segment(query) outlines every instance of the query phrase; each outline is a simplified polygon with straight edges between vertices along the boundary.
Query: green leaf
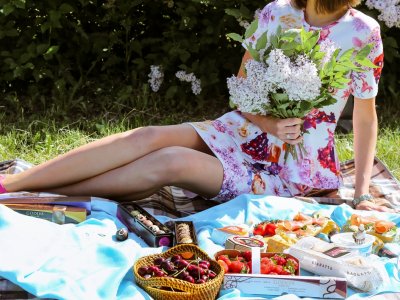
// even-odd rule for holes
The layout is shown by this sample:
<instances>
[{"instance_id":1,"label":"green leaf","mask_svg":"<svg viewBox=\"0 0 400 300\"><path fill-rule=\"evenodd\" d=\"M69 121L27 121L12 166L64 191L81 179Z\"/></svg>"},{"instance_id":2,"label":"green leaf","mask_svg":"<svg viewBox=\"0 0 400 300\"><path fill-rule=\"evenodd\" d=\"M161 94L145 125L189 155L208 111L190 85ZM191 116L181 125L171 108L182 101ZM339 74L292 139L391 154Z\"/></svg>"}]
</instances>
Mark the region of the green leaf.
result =
<instances>
[{"instance_id":1,"label":"green leaf","mask_svg":"<svg viewBox=\"0 0 400 300\"><path fill-rule=\"evenodd\" d=\"M245 34L245 38L247 39L251 37L256 31L258 27L258 20L254 20L249 26L246 30Z\"/></svg>"},{"instance_id":2,"label":"green leaf","mask_svg":"<svg viewBox=\"0 0 400 300\"><path fill-rule=\"evenodd\" d=\"M257 41L256 46L256 50L258 50L258 51L262 49L265 49L268 41L268 37L267 32L264 32L261 36Z\"/></svg>"},{"instance_id":3,"label":"green leaf","mask_svg":"<svg viewBox=\"0 0 400 300\"><path fill-rule=\"evenodd\" d=\"M226 36L235 41L242 43L243 41L243 40L242 36L236 33L230 33L226 35Z\"/></svg>"},{"instance_id":4,"label":"green leaf","mask_svg":"<svg viewBox=\"0 0 400 300\"><path fill-rule=\"evenodd\" d=\"M59 48L59 46L55 45L54 46L50 46L46 52L45 54L53 54L58 52Z\"/></svg>"},{"instance_id":5,"label":"green leaf","mask_svg":"<svg viewBox=\"0 0 400 300\"><path fill-rule=\"evenodd\" d=\"M12 13L15 9L15 7L13 5L9 4L5 4L1 10L2 13L6 16Z\"/></svg>"},{"instance_id":6,"label":"green leaf","mask_svg":"<svg viewBox=\"0 0 400 300\"><path fill-rule=\"evenodd\" d=\"M259 61L260 61L260 56L259 52L255 49L251 47L248 47L247 49L254 60ZM250 45L252 45L251 43Z\"/></svg>"},{"instance_id":7,"label":"green leaf","mask_svg":"<svg viewBox=\"0 0 400 300\"><path fill-rule=\"evenodd\" d=\"M362 60L359 60L356 62L363 66L370 68L378 68L378 66L377 66L371 62L368 58L366 58Z\"/></svg>"},{"instance_id":8,"label":"green leaf","mask_svg":"<svg viewBox=\"0 0 400 300\"><path fill-rule=\"evenodd\" d=\"M64 3L59 7L59 11L63 14L65 14L73 12L74 10L72 6L66 3Z\"/></svg>"},{"instance_id":9,"label":"green leaf","mask_svg":"<svg viewBox=\"0 0 400 300\"><path fill-rule=\"evenodd\" d=\"M242 15L239 9L233 9L227 8L226 10L225 8L225 13L228 15L232 16L236 18L241 18L242 16Z\"/></svg>"},{"instance_id":10,"label":"green leaf","mask_svg":"<svg viewBox=\"0 0 400 300\"><path fill-rule=\"evenodd\" d=\"M367 45L357 52L356 56L356 60L362 60L368 56L372 49L372 45L370 44Z\"/></svg>"}]
</instances>

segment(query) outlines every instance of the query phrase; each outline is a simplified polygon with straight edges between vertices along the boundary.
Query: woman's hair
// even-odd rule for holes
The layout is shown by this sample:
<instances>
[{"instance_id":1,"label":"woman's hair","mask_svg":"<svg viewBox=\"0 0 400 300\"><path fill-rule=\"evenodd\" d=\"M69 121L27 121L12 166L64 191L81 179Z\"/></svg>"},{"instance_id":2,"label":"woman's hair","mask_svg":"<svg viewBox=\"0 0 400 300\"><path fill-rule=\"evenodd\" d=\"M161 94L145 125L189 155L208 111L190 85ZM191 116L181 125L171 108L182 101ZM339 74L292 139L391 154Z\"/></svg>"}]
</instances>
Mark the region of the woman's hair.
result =
<instances>
[{"instance_id":1,"label":"woman's hair","mask_svg":"<svg viewBox=\"0 0 400 300\"><path fill-rule=\"evenodd\" d=\"M324 13L329 13L334 12L343 7L344 6L349 5L353 7L358 6L356 5L360 4L361 0L316 0L316 8L317 12ZM307 1L308 0L291 0L295 7L299 9L303 9L306 7Z\"/></svg>"}]
</instances>

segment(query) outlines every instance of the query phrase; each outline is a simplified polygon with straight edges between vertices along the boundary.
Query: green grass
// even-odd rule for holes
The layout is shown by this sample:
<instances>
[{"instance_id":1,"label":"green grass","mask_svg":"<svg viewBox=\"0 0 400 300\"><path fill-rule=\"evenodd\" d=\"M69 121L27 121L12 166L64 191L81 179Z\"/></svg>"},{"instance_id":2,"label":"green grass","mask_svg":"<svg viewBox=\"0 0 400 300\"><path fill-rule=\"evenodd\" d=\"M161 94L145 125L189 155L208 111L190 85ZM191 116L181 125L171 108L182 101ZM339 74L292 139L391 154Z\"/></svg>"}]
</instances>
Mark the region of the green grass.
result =
<instances>
[{"instance_id":1,"label":"green grass","mask_svg":"<svg viewBox=\"0 0 400 300\"><path fill-rule=\"evenodd\" d=\"M0 154L0 160L19 158L37 164L47 160L78 146L110 134L127 130L139 126L153 124L173 124L191 120L203 120L209 116L213 118L224 113L221 109L210 108L189 112L175 112L155 108L145 111L131 111L121 116L109 113L91 120L78 117L76 123L68 123L61 120L57 121L53 120L50 115L43 116L40 121L26 119L22 122L7 124L8 117L0 115ZM383 161L396 178L400 179L400 125L399 116L393 114L391 109L386 109L381 114L376 157ZM337 134L336 139L338 154L341 161L353 159L352 134Z\"/></svg>"}]
</instances>

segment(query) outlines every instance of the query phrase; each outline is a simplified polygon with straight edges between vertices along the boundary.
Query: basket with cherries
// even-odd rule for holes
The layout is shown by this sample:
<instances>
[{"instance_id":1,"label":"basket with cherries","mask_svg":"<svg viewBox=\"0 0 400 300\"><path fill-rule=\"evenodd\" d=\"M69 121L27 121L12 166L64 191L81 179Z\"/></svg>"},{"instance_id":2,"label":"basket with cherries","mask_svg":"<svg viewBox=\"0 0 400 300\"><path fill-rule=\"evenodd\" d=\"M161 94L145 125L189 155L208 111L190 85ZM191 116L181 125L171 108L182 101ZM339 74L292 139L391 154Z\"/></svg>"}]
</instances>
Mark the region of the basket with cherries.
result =
<instances>
[{"instance_id":1,"label":"basket with cherries","mask_svg":"<svg viewBox=\"0 0 400 300\"><path fill-rule=\"evenodd\" d=\"M198 258L190 260L185 260L182 256L177 254L169 258L158 257L153 260L153 265L143 266L138 269L138 274L144 278L159 277L169 277L176 278L192 283L200 284L205 283L210 280L216 277L216 273L210 269L210 261Z\"/></svg>"}]
</instances>

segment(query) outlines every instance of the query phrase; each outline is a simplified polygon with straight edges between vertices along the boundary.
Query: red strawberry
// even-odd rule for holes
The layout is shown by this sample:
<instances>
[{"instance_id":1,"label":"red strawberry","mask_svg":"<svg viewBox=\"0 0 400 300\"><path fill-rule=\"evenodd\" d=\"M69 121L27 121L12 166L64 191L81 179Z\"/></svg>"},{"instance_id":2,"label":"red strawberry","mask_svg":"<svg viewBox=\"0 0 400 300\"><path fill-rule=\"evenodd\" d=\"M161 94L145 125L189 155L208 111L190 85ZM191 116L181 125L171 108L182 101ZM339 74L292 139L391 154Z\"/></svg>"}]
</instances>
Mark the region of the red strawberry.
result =
<instances>
[{"instance_id":1,"label":"red strawberry","mask_svg":"<svg viewBox=\"0 0 400 300\"><path fill-rule=\"evenodd\" d=\"M277 265L282 265L282 266L286 265L287 261L284 257L283 255L276 254L272 257L272 261L273 259Z\"/></svg>"},{"instance_id":2,"label":"red strawberry","mask_svg":"<svg viewBox=\"0 0 400 300\"><path fill-rule=\"evenodd\" d=\"M217 260L221 260L225 262L227 265L228 266L230 266L231 262L231 259L227 256L229 255L219 255L217 258Z\"/></svg>"},{"instance_id":3,"label":"red strawberry","mask_svg":"<svg viewBox=\"0 0 400 300\"><path fill-rule=\"evenodd\" d=\"M240 261L232 261L232 262L229 268L232 273L248 273L248 266L244 263Z\"/></svg>"},{"instance_id":4,"label":"red strawberry","mask_svg":"<svg viewBox=\"0 0 400 300\"><path fill-rule=\"evenodd\" d=\"M229 271L229 268L227 264L226 265L225 261L221 260L217 260L218 264L220 264L220 265L224 271L226 273L230 272Z\"/></svg>"},{"instance_id":5,"label":"red strawberry","mask_svg":"<svg viewBox=\"0 0 400 300\"><path fill-rule=\"evenodd\" d=\"M288 258L286 263L286 267L291 267L295 270L293 271L297 271L299 268L298 262L294 259L292 258Z\"/></svg>"},{"instance_id":6,"label":"red strawberry","mask_svg":"<svg viewBox=\"0 0 400 300\"><path fill-rule=\"evenodd\" d=\"M272 264L267 264L263 263L265 264L262 263L260 267L261 274L269 274L272 270Z\"/></svg>"},{"instance_id":7,"label":"red strawberry","mask_svg":"<svg viewBox=\"0 0 400 300\"><path fill-rule=\"evenodd\" d=\"M283 270L283 266L281 265L276 265L271 269L273 269L272 271L279 275L281 275Z\"/></svg>"},{"instance_id":8,"label":"red strawberry","mask_svg":"<svg viewBox=\"0 0 400 300\"><path fill-rule=\"evenodd\" d=\"M264 236L266 231L266 228L267 224L265 223L260 223L256 225L253 230L253 234L255 235L259 235Z\"/></svg>"},{"instance_id":9,"label":"red strawberry","mask_svg":"<svg viewBox=\"0 0 400 300\"><path fill-rule=\"evenodd\" d=\"M272 236L276 234L276 228L277 228L276 224L272 223L268 223L266 227L265 234L265 235L270 236Z\"/></svg>"},{"instance_id":10,"label":"red strawberry","mask_svg":"<svg viewBox=\"0 0 400 300\"><path fill-rule=\"evenodd\" d=\"M251 251L245 251L241 253L243 254L242 255L244 259L248 262L251 261Z\"/></svg>"}]
</instances>

